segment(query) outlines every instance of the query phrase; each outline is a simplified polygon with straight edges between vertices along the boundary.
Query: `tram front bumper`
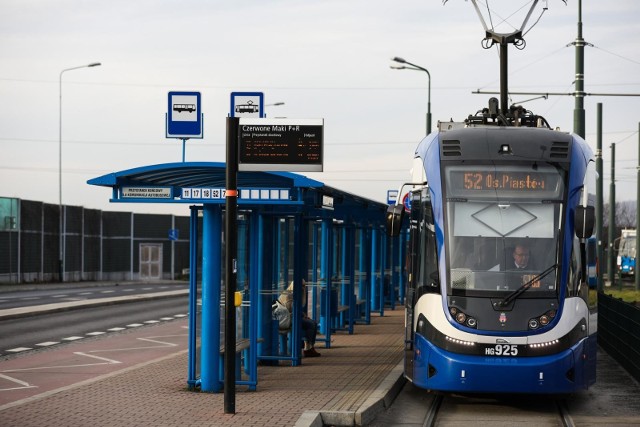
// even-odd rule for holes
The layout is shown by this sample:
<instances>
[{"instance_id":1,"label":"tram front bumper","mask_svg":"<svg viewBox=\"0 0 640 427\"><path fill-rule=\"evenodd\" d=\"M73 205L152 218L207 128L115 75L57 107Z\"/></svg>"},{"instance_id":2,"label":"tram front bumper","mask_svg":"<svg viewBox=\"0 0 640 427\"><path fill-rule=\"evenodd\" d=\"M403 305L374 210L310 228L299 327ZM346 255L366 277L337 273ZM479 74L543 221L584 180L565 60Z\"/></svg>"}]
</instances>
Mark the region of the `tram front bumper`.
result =
<instances>
[{"instance_id":1,"label":"tram front bumper","mask_svg":"<svg viewBox=\"0 0 640 427\"><path fill-rule=\"evenodd\" d=\"M551 393L564 394L587 388L584 384L584 363L581 359L583 340L572 348L553 355L536 357L506 357L466 355L448 352L435 346L420 335L416 335L413 373L412 378L414 384L425 389L456 392L501 393Z\"/></svg>"}]
</instances>

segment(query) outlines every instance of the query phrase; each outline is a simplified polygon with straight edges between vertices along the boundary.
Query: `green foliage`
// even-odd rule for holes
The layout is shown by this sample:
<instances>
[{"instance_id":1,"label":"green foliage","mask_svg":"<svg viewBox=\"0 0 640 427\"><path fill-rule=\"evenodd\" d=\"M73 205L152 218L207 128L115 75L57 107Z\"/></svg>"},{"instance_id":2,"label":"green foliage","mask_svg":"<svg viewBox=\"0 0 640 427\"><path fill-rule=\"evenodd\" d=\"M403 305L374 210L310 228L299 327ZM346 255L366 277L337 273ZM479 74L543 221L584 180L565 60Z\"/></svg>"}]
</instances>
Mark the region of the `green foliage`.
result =
<instances>
[{"instance_id":1,"label":"green foliage","mask_svg":"<svg viewBox=\"0 0 640 427\"><path fill-rule=\"evenodd\" d=\"M640 304L640 291L636 291L634 287L623 287L615 286L615 287L604 288L604 293L611 296L615 298L621 299L626 302Z\"/></svg>"}]
</instances>

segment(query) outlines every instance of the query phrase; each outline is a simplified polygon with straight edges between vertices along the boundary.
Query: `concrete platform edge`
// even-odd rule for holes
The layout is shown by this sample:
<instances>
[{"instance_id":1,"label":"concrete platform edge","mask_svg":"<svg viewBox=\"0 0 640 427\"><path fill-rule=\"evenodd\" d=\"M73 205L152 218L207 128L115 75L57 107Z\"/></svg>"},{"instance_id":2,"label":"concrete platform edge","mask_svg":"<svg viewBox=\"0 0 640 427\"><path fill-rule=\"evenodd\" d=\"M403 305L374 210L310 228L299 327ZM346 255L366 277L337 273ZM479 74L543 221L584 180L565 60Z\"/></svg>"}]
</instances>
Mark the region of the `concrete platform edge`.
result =
<instances>
[{"instance_id":1,"label":"concrete platform edge","mask_svg":"<svg viewBox=\"0 0 640 427\"><path fill-rule=\"evenodd\" d=\"M401 361L387 376L371 394L357 411L305 411L297 421L294 427L322 427L326 425L345 427L356 426L366 426L373 421L378 414L389 407L402 388L406 381L403 375L404 369L404 361Z\"/></svg>"},{"instance_id":2,"label":"concrete platform edge","mask_svg":"<svg viewBox=\"0 0 640 427\"><path fill-rule=\"evenodd\" d=\"M376 416L390 406L402 388L406 381L403 375L404 371L404 360L396 365L379 386L369 397L361 407L355 412L355 426L365 426L375 419Z\"/></svg>"}]
</instances>

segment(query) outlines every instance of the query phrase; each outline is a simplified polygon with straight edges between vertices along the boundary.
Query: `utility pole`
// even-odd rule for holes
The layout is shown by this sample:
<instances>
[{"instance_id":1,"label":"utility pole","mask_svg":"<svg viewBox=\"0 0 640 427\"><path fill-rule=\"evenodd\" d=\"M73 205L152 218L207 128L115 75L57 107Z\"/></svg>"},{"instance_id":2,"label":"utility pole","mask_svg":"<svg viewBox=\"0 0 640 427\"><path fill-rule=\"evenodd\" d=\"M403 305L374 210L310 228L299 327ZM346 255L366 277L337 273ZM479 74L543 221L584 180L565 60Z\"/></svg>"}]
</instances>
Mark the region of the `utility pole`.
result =
<instances>
[{"instance_id":1,"label":"utility pole","mask_svg":"<svg viewBox=\"0 0 640 427\"><path fill-rule=\"evenodd\" d=\"M575 90L574 95L575 99L574 116L574 132L584 139L585 137L585 121L584 98L585 94L584 89L584 50L585 42L582 36L582 0L579 0L578 5L578 19L577 36L574 44L576 49L575 52Z\"/></svg>"},{"instance_id":2,"label":"utility pole","mask_svg":"<svg viewBox=\"0 0 640 427\"><path fill-rule=\"evenodd\" d=\"M605 263L603 243L603 223L604 219L603 214L603 170L602 147L602 103L597 103L597 144L595 156L597 178L596 183L596 218L597 258L598 262L597 275L597 288L598 292L603 292L603 275Z\"/></svg>"},{"instance_id":3,"label":"utility pole","mask_svg":"<svg viewBox=\"0 0 640 427\"><path fill-rule=\"evenodd\" d=\"M609 236L608 267L608 277L612 287L615 283L615 270L614 253L615 231L616 226L615 223L615 143L611 143L611 171L610 194L609 223L608 236Z\"/></svg>"},{"instance_id":4,"label":"utility pole","mask_svg":"<svg viewBox=\"0 0 640 427\"><path fill-rule=\"evenodd\" d=\"M640 292L640 276L637 271L638 265L638 248L640 248L640 234L638 233L638 229L640 225L640 121L638 125L639 129L638 155L637 180L637 186L636 209L636 244L635 267L634 271L635 283L635 290Z\"/></svg>"}]
</instances>

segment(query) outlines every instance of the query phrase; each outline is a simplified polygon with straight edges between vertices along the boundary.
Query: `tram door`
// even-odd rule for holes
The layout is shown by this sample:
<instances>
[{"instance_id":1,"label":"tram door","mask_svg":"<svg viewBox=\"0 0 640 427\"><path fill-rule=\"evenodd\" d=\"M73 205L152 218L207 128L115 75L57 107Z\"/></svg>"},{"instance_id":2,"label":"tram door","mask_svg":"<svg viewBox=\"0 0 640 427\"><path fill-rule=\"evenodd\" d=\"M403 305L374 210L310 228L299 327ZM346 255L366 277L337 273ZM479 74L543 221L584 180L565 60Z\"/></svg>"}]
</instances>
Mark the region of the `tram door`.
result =
<instances>
[{"instance_id":1,"label":"tram door","mask_svg":"<svg viewBox=\"0 0 640 427\"><path fill-rule=\"evenodd\" d=\"M162 244L141 243L139 247L139 275L141 280L158 280L162 278L162 250L163 248Z\"/></svg>"},{"instance_id":2,"label":"tram door","mask_svg":"<svg viewBox=\"0 0 640 427\"><path fill-rule=\"evenodd\" d=\"M419 272L420 260L419 256L420 246L420 192L413 192L411 195L411 213L409 221L409 238L406 259L407 282L405 296L405 376L411 381L413 377L414 353L415 328L414 327L414 308L417 301L416 286Z\"/></svg>"}]
</instances>

